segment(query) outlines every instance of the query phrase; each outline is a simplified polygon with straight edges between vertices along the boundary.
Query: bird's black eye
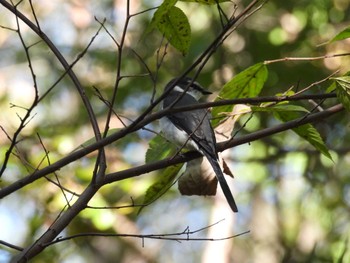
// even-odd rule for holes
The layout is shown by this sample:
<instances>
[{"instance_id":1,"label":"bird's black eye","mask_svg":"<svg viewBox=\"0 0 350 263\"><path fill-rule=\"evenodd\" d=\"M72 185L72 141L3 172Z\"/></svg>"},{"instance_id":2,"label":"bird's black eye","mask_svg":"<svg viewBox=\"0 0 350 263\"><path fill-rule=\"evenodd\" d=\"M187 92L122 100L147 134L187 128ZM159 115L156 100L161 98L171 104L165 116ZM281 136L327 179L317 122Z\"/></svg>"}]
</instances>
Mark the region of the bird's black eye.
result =
<instances>
[{"instance_id":1,"label":"bird's black eye","mask_svg":"<svg viewBox=\"0 0 350 263\"><path fill-rule=\"evenodd\" d=\"M204 90L203 89L198 83L194 82L193 81L192 87L197 90L200 91Z\"/></svg>"},{"instance_id":2,"label":"bird's black eye","mask_svg":"<svg viewBox=\"0 0 350 263\"><path fill-rule=\"evenodd\" d=\"M191 83L191 88L199 91L201 91L204 89L200 86L201 85L191 79L186 79L186 85L190 85Z\"/></svg>"}]
</instances>

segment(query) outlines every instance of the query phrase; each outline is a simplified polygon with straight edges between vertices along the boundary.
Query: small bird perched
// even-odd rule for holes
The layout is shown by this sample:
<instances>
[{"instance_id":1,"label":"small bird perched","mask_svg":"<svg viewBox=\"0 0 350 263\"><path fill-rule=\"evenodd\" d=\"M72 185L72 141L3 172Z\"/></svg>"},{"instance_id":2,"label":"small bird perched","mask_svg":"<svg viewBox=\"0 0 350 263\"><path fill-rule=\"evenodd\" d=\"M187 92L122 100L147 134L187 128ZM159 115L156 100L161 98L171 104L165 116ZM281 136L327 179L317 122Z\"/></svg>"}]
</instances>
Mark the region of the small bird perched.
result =
<instances>
[{"instance_id":1,"label":"small bird perched","mask_svg":"<svg viewBox=\"0 0 350 263\"><path fill-rule=\"evenodd\" d=\"M182 147L184 146L188 149L198 151L206 157L210 163L215 173L228 203L233 211L234 212L238 212L236 204L220 166L219 159L216 149L216 142L215 135L210 123L210 113L205 109L195 109L195 110L173 113L170 114L160 119L160 125L163 133L168 140ZM163 101L163 110L171 106L176 107L195 105L199 103L198 100L202 95L207 95L212 93L203 88L199 83L193 81L191 78L186 77L181 79L176 78L170 81L166 86L164 92L168 92ZM170 92L171 87L173 87Z\"/></svg>"}]
</instances>

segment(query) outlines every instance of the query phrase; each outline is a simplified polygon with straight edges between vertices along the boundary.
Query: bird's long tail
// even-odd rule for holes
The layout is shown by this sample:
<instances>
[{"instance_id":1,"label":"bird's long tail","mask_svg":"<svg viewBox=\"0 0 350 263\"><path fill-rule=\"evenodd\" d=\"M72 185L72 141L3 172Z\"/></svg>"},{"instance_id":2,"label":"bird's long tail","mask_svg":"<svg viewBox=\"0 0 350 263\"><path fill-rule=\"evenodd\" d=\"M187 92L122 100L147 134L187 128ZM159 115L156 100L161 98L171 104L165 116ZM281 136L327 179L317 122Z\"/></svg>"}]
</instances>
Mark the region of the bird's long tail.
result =
<instances>
[{"instance_id":1,"label":"bird's long tail","mask_svg":"<svg viewBox=\"0 0 350 263\"><path fill-rule=\"evenodd\" d=\"M203 152L207 158L211 165L214 171L222 189L227 201L231 208L233 212L238 212L238 209L232 194L228 185L225 178L217 159L212 157L208 154L209 153Z\"/></svg>"}]
</instances>

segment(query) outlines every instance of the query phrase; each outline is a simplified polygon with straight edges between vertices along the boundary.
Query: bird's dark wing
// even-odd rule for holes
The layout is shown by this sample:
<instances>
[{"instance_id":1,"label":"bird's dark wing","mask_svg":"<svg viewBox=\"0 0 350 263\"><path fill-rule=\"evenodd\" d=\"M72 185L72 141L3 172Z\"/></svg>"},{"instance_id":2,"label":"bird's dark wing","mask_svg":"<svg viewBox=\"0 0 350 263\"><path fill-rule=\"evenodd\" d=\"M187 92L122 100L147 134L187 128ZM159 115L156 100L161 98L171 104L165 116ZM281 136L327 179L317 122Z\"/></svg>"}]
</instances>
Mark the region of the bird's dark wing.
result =
<instances>
[{"instance_id":1,"label":"bird's dark wing","mask_svg":"<svg viewBox=\"0 0 350 263\"><path fill-rule=\"evenodd\" d=\"M177 128L186 132L189 136L198 146L201 151L206 157L210 163L216 175L225 196L231 208L234 212L238 211L236 204L222 171L218 161L218 155L216 151L216 141L214 133L210 123L209 112L203 108L184 112L173 113L167 116ZM199 103L192 96L173 91L164 99L164 105L168 106L177 100L178 100L174 106L175 107L194 105Z\"/></svg>"},{"instance_id":2,"label":"bird's dark wing","mask_svg":"<svg viewBox=\"0 0 350 263\"><path fill-rule=\"evenodd\" d=\"M173 113L167 116L177 128L185 131L189 135L192 140L196 142L201 150L206 152L209 154L214 154L213 158L217 158L216 147L216 142L213 130L210 123L210 114L207 110L203 109L197 109L189 111ZM174 106L174 108L177 107L193 105L198 104L197 100L196 100L191 96L185 93L177 102ZM174 91L172 91L166 99L165 97L164 104L166 105L170 105L180 97L182 93Z\"/></svg>"}]
</instances>

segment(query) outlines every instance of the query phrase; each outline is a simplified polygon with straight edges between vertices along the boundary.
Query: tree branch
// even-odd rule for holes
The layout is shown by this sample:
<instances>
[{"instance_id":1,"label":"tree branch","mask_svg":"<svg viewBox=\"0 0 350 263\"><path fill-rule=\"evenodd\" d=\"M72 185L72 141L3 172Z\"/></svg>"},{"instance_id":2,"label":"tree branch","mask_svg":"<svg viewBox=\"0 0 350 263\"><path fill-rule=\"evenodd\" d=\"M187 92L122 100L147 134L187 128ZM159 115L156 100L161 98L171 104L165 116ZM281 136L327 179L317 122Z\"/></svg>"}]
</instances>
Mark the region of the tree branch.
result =
<instances>
[{"instance_id":1,"label":"tree branch","mask_svg":"<svg viewBox=\"0 0 350 263\"><path fill-rule=\"evenodd\" d=\"M22 13L14 6L5 0L0 0L0 4L1 4L12 13L21 20L39 36L46 44L54 54L68 74L81 97L85 107L88 113L96 138L99 139L100 137L100 133L96 118L92 107L79 80L75 74L72 69L72 65L69 65L64 57L54 44L42 30L31 21Z\"/></svg>"},{"instance_id":2,"label":"tree branch","mask_svg":"<svg viewBox=\"0 0 350 263\"><path fill-rule=\"evenodd\" d=\"M10 185L1 189L0 190L0 199L33 182L44 176L56 171L68 164L73 162L90 153L97 150L122 138L131 132L137 131L146 125L170 113L209 107L243 103L257 103L273 101L295 100L306 99L322 99L335 97L335 94L320 94L316 95L301 95L290 97L279 97L275 96L255 98L246 98L230 100L217 101L215 102L201 103L197 105L163 110L152 114L142 120L138 125L134 125L130 130L130 126L102 139L97 142L87 146L84 148L76 151L64 157L51 165L36 171L34 173L30 174ZM166 167L164 166L159 167L157 165L155 169L150 167L144 171L149 172L158 169ZM181 162L185 162L189 160L184 160Z\"/></svg>"},{"instance_id":3,"label":"tree branch","mask_svg":"<svg viewBox=\"0 0 350 263\"><path fill-rule=\"evenodd\" d=\"M30 246L26 248L14 258L10 261L13 263L28 262L28 260L38 254L47 247L47 244L51 242L63 229L67 227L67 226L81 211L85 209L86 205L91 198L95 195L99 188L92 184L90 184L84 191L73 205L72 205L49 227L47 231Z\"/></svg>"},{"instance_id":4,"label":"tree branch","mask_svg":"<svg viewBox=\"0 0 350 263\"><path fill-rule=\"evenodd\" d=\"M225 150L242 144L251 142L262 138L300 126L305 124L310 123L317 121L322 120L342 111L345 108L340 104L339 104L325 110L321 112L310 114L305 116L273 127L264 129L244 136L223 142L217 144L217 148L220 153ZM107 174L105 178L104 183L105 184L111 183L129 178L135 177L149 172L167 167L173 165L186 162L202 156L200 153L193 151L184 154L169 158L159 161L143 165L125 170L113 173Z\"/></svg>"}]
</instances>

